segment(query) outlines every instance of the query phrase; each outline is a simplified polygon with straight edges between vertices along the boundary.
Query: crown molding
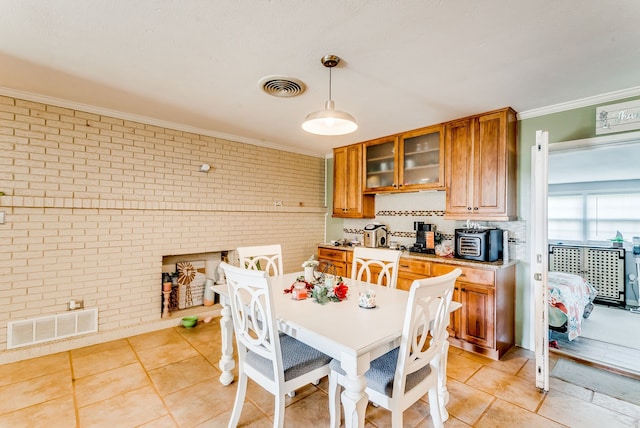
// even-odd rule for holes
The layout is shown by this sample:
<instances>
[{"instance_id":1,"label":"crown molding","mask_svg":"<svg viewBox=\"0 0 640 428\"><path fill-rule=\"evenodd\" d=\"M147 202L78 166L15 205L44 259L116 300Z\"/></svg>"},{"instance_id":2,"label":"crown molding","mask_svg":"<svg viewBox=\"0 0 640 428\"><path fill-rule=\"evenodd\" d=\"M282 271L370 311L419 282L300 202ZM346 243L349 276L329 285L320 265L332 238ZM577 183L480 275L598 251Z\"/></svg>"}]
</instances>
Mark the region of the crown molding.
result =
<instances>
[{"instance_id":1,"label":"crown molding","mask_svg":"<svg viewBox=\"0 0 640 428\"><path fill-rule=\"evenodd\" d=\"M280 145L276 143L262 140L258 140L236 135L228 134L215 131L162 120L158 119L100 107L29 92L14 89L0 86L0 95L71 109L141 123L210 137L268 148L293 153L323 158L325 154L320 154L316 152L311 152L293 147Z\"/></svg>"},{"instance_id":2,"label":"crown molding","mask_svg":"<svg viewBox=\"0 0 640 428\"><path fill-rule=\"evenodd\" d=\"M315 157L331 158L333 154L311 152L277 144L272 142L239 136L162 120L150 117L138 115L62 99L0 86L0 95L87 112L151 125L166 128L247 144ZM535 109L524 111L517 114L518 121L579 108L590 106L637 96L640 96L640 86L626 89Z\"/></svg>"},{"instance_id":3,"label":"crown molding","mask_svg":"<svg viewBox=\"0 0 640 428\"><path fill-rule=\"evenodd\" d=\"M640 86L626 89L576 100L530 110L518 113L518 120L523 120L546 115L589 106L614 101L618 101L625 98L640 96Z\"/></svg>"}]
</instances>

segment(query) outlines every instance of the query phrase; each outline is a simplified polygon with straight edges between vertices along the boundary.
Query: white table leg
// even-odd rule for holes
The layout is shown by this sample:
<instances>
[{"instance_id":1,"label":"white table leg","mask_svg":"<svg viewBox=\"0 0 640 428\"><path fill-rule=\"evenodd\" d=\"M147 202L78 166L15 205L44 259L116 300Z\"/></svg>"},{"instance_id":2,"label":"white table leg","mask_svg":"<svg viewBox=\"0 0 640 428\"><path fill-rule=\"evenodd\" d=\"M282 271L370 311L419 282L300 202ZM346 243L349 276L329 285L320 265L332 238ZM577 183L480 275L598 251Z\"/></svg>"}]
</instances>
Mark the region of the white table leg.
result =
<instances>
[{"instance_id":1,"label":"white table leg","mask_svg":"<svg viewBox=\"0 0 640 428\"><path fill-rule=\"evenodd\" d=\"M219 379L222 384L226 386L232 383L234 379L234 377L231 371L235 366L235 362L233 356L233 324L231 316L231 310L229 304L225 302L221 302L222 306L220 323L221 327L221 334L222 354L219 363L219 368L223 371Z\"/></svg>"},{"instance_id":2,"label":"white table leg","mask_svg":"<svg viewBox=\"0 0 640 428\"><path fill-rule=\"evenodd\" d=\"M366 385L366 379L363 374L369 369L369 355L360 356L358 363L354 364L355 360L343 359L341 365L346 374L344 378L344 389L341 395L345 421L345 428L364 427L365 414L368 402L368 396L365 391Z\"/></svg>"}]
</instances>

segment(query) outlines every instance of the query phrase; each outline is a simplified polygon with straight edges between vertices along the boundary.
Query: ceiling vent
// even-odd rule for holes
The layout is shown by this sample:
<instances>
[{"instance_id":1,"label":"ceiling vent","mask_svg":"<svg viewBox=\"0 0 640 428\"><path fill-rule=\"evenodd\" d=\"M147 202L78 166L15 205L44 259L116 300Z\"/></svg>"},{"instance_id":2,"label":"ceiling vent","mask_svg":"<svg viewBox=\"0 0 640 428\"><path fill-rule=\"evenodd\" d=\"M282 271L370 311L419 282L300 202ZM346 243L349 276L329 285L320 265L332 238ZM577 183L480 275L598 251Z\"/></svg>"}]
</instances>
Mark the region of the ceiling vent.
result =
<instances>
[{"instance_id":1,"label":"ceiling vent","mask_svg":"<svg viewBox=\"0 0 640 428\"><path fill-rule=\"evenodd\" d=\"M270 95L277 97L294 97L303 93L306 89L305 84L299 80L291 78L279 76L269 76L260 80L258 85L261 89L261 90Z\"/></svg>"}]
</instances>

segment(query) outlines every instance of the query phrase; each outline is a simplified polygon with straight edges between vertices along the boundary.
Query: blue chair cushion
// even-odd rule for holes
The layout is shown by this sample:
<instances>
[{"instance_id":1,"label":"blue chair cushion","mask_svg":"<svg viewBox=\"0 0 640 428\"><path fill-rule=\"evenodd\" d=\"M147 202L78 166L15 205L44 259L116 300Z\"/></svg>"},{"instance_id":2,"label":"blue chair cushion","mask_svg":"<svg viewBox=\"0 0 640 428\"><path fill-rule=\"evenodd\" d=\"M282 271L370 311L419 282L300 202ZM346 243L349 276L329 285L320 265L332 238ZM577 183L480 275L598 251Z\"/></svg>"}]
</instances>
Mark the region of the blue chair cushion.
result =
<instances>
[{"instance_id":1,"label":"blue chair cushion","mask_svg":"<svg viewBox=\"0 0 640 428\"><path fill-rule=\"evenodd\" d=\"M292 379L328 364L332 358L317 350L285 334L280 334L279 336L282 356L283 360L284 376L285 381ZM253 352L248 352L245 358L246 362L263 374L273 380L273 367L271 361Z\"/></svg>"},{"instance_id":2,"label":"blue chair cushion","mask_svg":"<svg viewBox=\"0 0 640 428\"><path fill-rule=\"evenodd\" d=\"M395 371L398 359L399 348L395 348L371 362L369 370L365 374L367 381L367 387L373 390L390 397L392 396ZM405 384L405 392L410 390L431 373L431 367L428 363L426 366L419 370L408 375ZM332 360L330 365L331 369L344 376L346 374L342 369L338 360Z\"/></svg>"}]
</instances>

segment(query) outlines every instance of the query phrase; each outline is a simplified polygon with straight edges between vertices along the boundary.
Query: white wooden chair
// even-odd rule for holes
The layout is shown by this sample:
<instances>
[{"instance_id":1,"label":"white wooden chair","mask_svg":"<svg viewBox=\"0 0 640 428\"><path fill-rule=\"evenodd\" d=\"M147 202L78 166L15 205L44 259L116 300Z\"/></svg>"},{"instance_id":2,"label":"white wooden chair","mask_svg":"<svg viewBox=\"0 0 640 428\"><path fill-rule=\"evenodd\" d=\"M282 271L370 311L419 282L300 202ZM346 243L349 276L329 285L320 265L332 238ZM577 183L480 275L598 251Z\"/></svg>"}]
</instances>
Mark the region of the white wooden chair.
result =
<instances>
[{"instance_id":1,"label":"white wooden chair","mask_svg":"<svg viewBox=\"0 0 640 428\"><path fill-rule=\"evenodd\" d=\"M280 244L275 244L273 245L238 247L237 250L241 267L252 270L260 270L265 271L271 276L283 274L282 250Z\"/></svg>"},{"instance_id":2,"label":"white wooden chair","mask_svg":"<svg viewBox=\"0 0 640 428\"><path fill-rule=\"evenodd\" d=\"M414 281L409 292L409 299L404 321L400 346L372 361L369 369L365 374L367 382L366 392L371 402L392 412L392 428L401 428L403 424L403 412L427 393L433 425L437 427L443 427L441 398L438 393L438 378L445 375L441 370L442 353L448 335L446 330L449 320L449 311L456 279L461 273L461 269L456 269L448 274ZM345 372L341 369L339 361L333 359L329 378L330 426L337 428L340 422L340 408L339 387L343 385Z\"/></svg>"},{"instance_id":3,"label":"white wooden chair","mask_svg":"<svg viewBox=\"0 0 640 428\"><path fill-rule=\"evenodd\" d=\"M238 247L237 250L240 261L240 266L250 270L266 271L270 276L284 274L283 267L281 244L273 244L273 245ZM288 394L292 399L295 395L295 391L290 391ZM313 382L314 386L319 384L319 378Z\"/></svg>"},{"instance_id":4,"label":"white wooden chair","mask_svg":"<svg viewBox=\"0 0 640 428\"><path fill-rule=\"evenodd\" d=\"M237 427L245 399L248 377L275 396L274 427L284 427L285 395L304 385L329 374L330 357L290 336L278 333L272 298L272 288L269 283L269 276L266 272L239 268L223 262L221 265L224 270L229 289L231 311L238 351L238 377L237 394L228 427Z\"/></svg>"},{"instance_id":5,"label":"white wooden chair","mask_svg":"<svg viewBox=\"0 0 640 428\"><path fill-rule=\"evenodd\" d=\"M351 279L362 280L371 283L372 273L371 267L374 266L380 269L377 279L377 285L385 285L391 288L396 288L397 283L399 259L401 255L401 251L396 250L361 247L354 247L351 275Z\"/></svg>"}]
</instances>

